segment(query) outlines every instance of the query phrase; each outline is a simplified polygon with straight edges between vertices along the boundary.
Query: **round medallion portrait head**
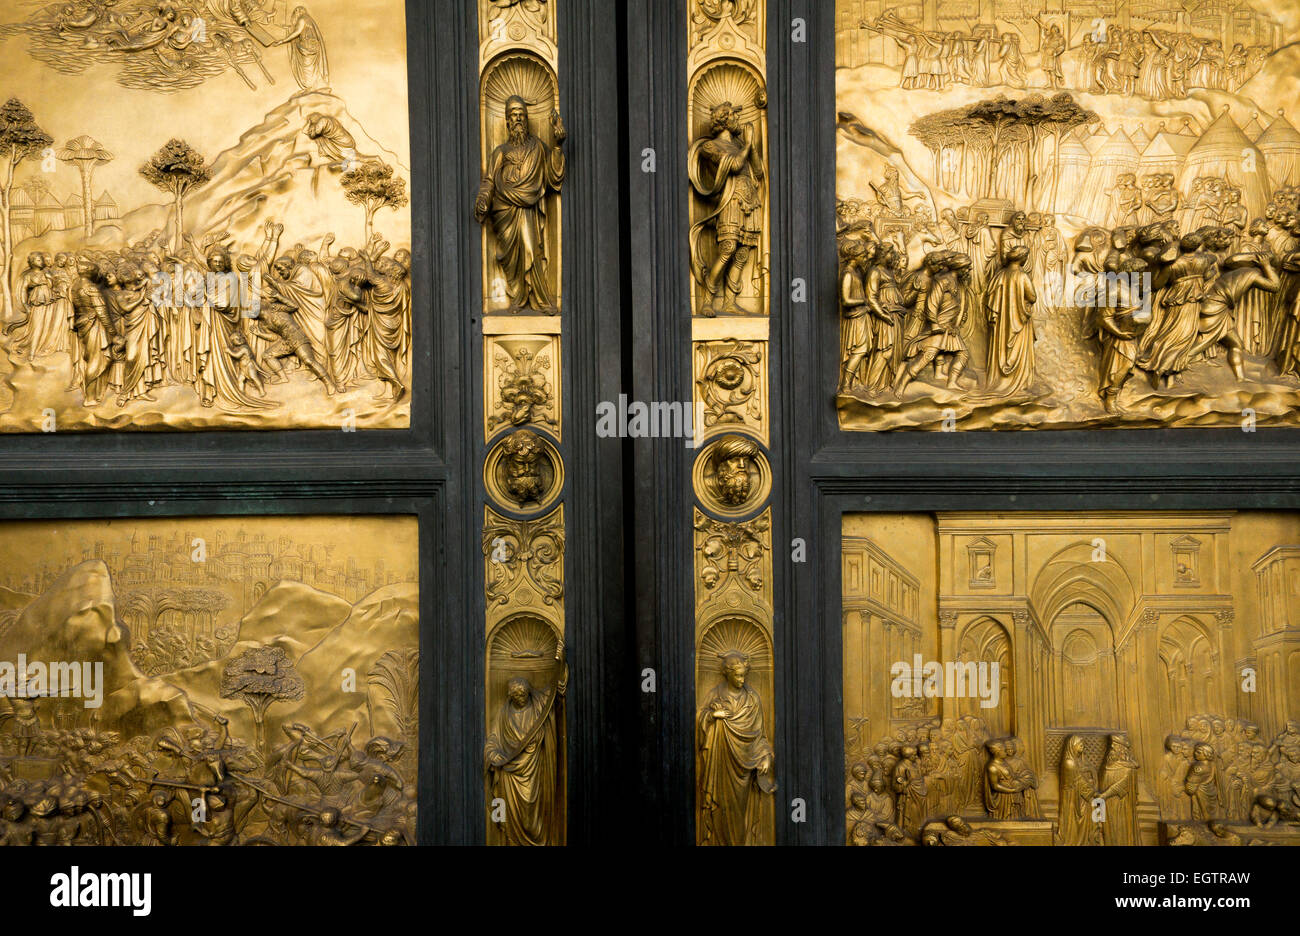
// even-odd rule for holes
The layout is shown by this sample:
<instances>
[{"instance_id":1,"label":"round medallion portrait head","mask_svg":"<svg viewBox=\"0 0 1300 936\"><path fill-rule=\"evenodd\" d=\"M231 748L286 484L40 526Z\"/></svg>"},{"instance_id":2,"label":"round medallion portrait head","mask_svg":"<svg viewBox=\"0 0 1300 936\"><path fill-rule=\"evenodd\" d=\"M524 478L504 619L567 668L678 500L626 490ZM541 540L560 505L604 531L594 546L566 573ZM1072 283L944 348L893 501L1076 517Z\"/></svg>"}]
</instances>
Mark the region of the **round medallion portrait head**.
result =
<instances>
[{"instance_id":1,"label":"round medallion portrait head","mask_svg":"<svg viewBox=\"0 0 1300 936\"><path fill-rule=\"evenodd\" d=\"M484 466L484 481L489 495L501 505L517 512L530 512L544 508L556 500L563 483L562 463L558 452L550 442L537 433L527 429L520 429L502 438L489 453Z\"/></svg>"},{"instance_id":2,"label":"round medallion portrait head","mask_svg":"<svg viewBox=\"0 0 1300 936\"><path fill-rule=\"evenodd\" d=\"M769 464L758 443L750 437L734 433L726 435L707 445L696 459L693 475L694 488L702 504L711 512L721 516L733 517L746 515L754 511L766 500L771 488L771 473Z\"/></svg>"}]
</instances>

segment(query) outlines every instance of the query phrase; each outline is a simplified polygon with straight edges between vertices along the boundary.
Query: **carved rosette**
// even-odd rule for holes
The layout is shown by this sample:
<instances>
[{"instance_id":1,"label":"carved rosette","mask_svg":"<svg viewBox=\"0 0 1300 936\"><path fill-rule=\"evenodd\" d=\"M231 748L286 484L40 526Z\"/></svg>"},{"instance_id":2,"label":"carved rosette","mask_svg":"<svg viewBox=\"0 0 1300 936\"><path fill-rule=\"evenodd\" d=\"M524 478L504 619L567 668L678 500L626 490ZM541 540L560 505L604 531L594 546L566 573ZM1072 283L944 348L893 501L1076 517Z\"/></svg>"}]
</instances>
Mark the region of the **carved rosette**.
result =
<instances>
[{"instance_id":1,"label":"carved rosette","mask_svg":"<svg viewBox=\"0 0 1300 936\"><path fill-rule=\"evenodd\" d=\"M767 342L729 339L714 341L696 341L694 345L695 406L698 411L696 429L706 437L731 429L748 431L766 444L768 437L768 379Z\"/></svg>"},{"instance_id":2,"label":"carved rosette","mask_svg":"<svg viewBox=\"0 0 1300 936\"><path fill-rule=\"evenodd\" d=\"M482 456L484 493L482 540L485 608L485 746L482 753L486 841L490 844L564 844L566 837L566 728L564 702L569 680L565 654L565 521L561 498L565 474L560 448L563 429L561 191L567 167L558 70L557 0L478 0L482 179L473 197L475 217L482 229ZM531 741L518 745L521 732Z\"/></svg>"}]
</instances>

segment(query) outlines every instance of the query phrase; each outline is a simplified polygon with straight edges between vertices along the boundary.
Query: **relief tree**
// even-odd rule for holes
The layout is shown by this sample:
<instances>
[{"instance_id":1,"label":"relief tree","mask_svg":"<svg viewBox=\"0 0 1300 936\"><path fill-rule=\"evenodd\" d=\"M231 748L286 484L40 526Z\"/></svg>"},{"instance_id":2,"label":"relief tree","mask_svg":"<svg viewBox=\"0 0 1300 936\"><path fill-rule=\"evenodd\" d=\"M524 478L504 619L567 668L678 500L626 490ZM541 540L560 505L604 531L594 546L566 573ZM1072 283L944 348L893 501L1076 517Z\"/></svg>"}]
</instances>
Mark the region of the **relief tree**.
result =
<instances>
[{"instance_id":1,"label":"relief tree","mask_svg":"<svg viewBox=\"0 0 1300 936\"><path fill-rule=\"evenodd\" d=\"M373 218L380 208L398 209L410 202L406 192L406 180L395 176L393 167L379 160L366 161L344 174L340 180L349 202L365 208L365 238L368 243L373 235Z\"/></svg>"},{"instance_id":2,"label":"relief tree","mask_svg":"<svg viewBox=\"0 0 1300 936\"><path fill-rule=\"evenodd\" d=\"M114 157L91 137L83 135L68 142L57 154L58 159L76 166L80 175L82 190L83 225L86 237L91 238L94 232L94 208L92 180L94 171L97 166L111 161Z\"/></svg>"},{"instance_id":3,"label":"relief tree","mask_svg":"<svg viewBox=\"0 0 1300 936\"><path fill-rule=\"evenodd\" d=\"M302 700L305 694L305 685L283 648L271 646L250 648L227 662L221 675L220 698L241 700L250 708L254 720L256 745L263 755L267 754L265 727L265 714L269 707L276 702Z\"/></svg>"},{"instance_id":4,"label":"relief tree","mask_svg":"<svg viewBox=\"0 0 1300 936\"><path fill-rule=\"evenodd\" d=\"M53 138L36 124L33 114L20 100L12 98L0 108L0 158L3 162L3 180L0 184L0 236L0 271L3 275L3 285L0 295L3 299L3 307L0 311L7 319L14 307L10 278L13 264L13 250L10 211L15 169L23 160L43 154L53 144Z\"/></svg>"},{"instance_id":5,"label":"relief tree","mask_svg":"<svg viewBox=\"0 0 1300 936\"><path fill-rule=\"evenodd\" d=\"M179 254L183 246L184 224L184 199L194 189L211 180L211 170L206 166L204 157L183 140L173 139L163 147L139 170L141 175L153 185L173 196L175 213L175 234L174 249Z\"/></svg>"}]
</instances>

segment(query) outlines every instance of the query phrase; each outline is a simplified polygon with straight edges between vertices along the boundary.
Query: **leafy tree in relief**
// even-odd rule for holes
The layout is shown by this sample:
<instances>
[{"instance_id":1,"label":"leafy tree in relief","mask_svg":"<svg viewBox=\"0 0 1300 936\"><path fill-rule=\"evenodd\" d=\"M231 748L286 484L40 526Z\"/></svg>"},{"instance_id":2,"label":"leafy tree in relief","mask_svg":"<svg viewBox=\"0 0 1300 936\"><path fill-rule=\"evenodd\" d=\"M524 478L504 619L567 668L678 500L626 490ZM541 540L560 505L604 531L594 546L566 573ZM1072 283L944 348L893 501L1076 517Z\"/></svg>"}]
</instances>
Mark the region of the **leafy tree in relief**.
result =
<instances>
[{"instance_id":1,"label":"leafy tree in relief","mask_svg":"<svg viewBox=\"0 0 1300 936\"><path fill-rule=\"evenodd\" d=\"M276 702L301 700L305 694L305 685L283 648L271 646L250 648L227 662L221 678L220 697L226 699L239 699L249 706L254 718L256 744L263 755L267 754L265 730L265 714L269 707Z\"/></svg>"},{"instance_id":2,"label":"leafy tree in relief","mask_svg":"<svg viewBox=\"0 0 1300 936\"><path fill-rule=\"evenodd\" d=\"M211 172L202 155L183 140L173 139L163 147L139 170L141 175L153 185L173 196L175 212L175 235L174 248L179 255L183 245L184 225L184 199L194 189L211 180Z\"/></svg>"},{"instance_id":3,"label":"leafy tree in relief","mask_svg":"<svg viewBox=\"0 0 1300 936\"><path fill-rule=\"evenodd\" d=\"M365 238L368 243L373 236L373 219L378 210L385 207L395 209L403 207L409 203L405 179L395 176L393 167L382 161L372 159L364 162L344 174L340 181L349 202L363 207L366 213L365 228Z\"/></svg>"},{"instance_id":4,"label":"leafy tree in relief","mask_svg":"<svg viewBox=\"0 0 1300 936\"><path fill-rule=\"evenodd\" d=\"M14 308L10 278L13 266L13 248L10 218L11 197L14 184L15 169L23 160L41 155L52 146L53 138L37 125L31 111L18 98L11 98L0 109L0 161L3 165L3 180L0 184L0 261L0 271L3 275L3 286L0 294L3 298L3 314L6 319Z\"/></svg>"}]
</instances>

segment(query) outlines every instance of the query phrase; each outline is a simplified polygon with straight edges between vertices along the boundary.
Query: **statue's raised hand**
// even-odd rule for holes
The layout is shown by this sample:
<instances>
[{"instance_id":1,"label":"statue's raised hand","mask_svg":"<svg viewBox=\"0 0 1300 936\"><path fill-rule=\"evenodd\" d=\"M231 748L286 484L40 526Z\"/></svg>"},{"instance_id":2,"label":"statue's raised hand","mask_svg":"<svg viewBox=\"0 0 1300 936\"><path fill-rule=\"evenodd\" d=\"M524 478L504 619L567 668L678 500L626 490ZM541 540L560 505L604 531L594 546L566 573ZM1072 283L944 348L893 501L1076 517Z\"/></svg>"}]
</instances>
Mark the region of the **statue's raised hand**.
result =
<instances>
[{"instance_id":1,"label":"statue's raised hand","mask_svg":"<svg viewBox=\"0 0 1300 936\"><path fill-rule=\"evenodd\" d=\"M554 136L557 142L562 143L567 139L567 130L557 109L553 109L551 113L551 125Z\"/></svg>"}]
</instances>

